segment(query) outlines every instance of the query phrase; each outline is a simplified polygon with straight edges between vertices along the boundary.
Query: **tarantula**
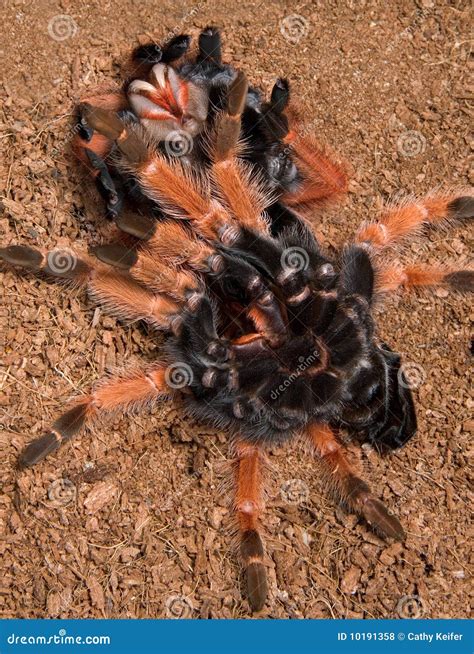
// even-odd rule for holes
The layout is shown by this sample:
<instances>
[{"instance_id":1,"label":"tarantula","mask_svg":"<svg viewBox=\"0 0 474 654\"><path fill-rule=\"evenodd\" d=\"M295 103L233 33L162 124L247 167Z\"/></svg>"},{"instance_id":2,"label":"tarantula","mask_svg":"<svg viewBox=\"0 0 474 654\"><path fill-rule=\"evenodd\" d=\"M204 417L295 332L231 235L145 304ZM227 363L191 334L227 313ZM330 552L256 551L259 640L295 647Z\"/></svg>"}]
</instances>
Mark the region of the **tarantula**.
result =
<instances>
[{"instance_id":1,"label":"tarantula","mask_svg":"<svg viewBox=\"0 0 474 654\"><path fill-rule=\"evenodd\" d=\"M212 27L200 36L198 57L174 64L190 43L188 37L177 37L164 50L144 45L133 55L138 74L153 80L128 82L128 102L123 94L96 97L80 104L80 130L75 149L91 165L119 227L136 240L100 246L93 251L97 258L59 250L44 252L26 246L10 245L0 250L4 261L86 287L94 299L123 319L143 321L168 335L157 362L112 375L96 385L87 396L75 400L44 435L32 441L20 455L20 466L33 466L103 415L143 408L157 401L176 400L188 414L228 432L235 459L235 509L240 535L240 549L251 610L260 611L268 595L260 521L263 510L262 473L266 448L303 434L323 466L330 486L346 507L360 515L384 537L404 539L403 527L351 468L337 433L345 429L387 451L403 446L416 432L416 416L410 388L404 377L400 357L379 339L373 314L374 300L398 288L442 285L458 291L473 291L474 271L384 262L381 253L429 223L469 219L474 215L474 195L439 194L386 209L378 221L365 224L356 235L353 243L332 259L323 252L310 227L291 207L314 207L340 196L346 185L346 172L316 142L294 130L294 116L288 108L288 85L279 81L268 104L261 103L257 91L249 90L244 74L221 62L219 33ZM174 157L161 146L178 125L197 141L192 158ZM134 213L122 212L111 170L134 208ZM283 151L284 162L275 178L271 160ZM169 67L156 69L158 56Z\"/></svg>"},{"instance_id":2,"label":"tarantula","mask_svg":"<svg viewBox=\"0 0 474 654\"><path fill-rule=\"evenodd\" d=\"M181 162L196 170L210 166L208 139L215 122L226 106L229 86L236 78L238 72L230 65L222 62L220 33L215 27L208 27L200 34L197 57L185 57L190 45L189 35L175 36L162 48L154 44L140 46L134 50L126 68L127 76L122 88L108 89L85 98L77 111L76 137L73 146L78 158L84 162L96 180L99 191L106 201L108 216L116 220L121 228L134 234L134 228L121 218L124 201L128 201L134 211L146 216L161 217L163 213L155 199L145 193L127 167L118 170L113 159L114 141L106 135L92 129L86 118L86 105L98 106L118 113L127 126L140 126L145 140L150 148L169 156L178 156ZM263 177L267 188L272 190L273 205L282 196L286 205L296 208L313 207L336 199L346 193L348 182L347 168L327 147L323 148L309 135L304 139L297 137L299 116L293 107L288 107L289 87L287 80L280 78L275 83L269 102L264 102L258 88L247 88L239 121L233 122L233 128L240 130L240 148L235 154ZM278 207L267 208L275 229L285 226L290 217L282 215Z\"/></svg>"}]
</instances>

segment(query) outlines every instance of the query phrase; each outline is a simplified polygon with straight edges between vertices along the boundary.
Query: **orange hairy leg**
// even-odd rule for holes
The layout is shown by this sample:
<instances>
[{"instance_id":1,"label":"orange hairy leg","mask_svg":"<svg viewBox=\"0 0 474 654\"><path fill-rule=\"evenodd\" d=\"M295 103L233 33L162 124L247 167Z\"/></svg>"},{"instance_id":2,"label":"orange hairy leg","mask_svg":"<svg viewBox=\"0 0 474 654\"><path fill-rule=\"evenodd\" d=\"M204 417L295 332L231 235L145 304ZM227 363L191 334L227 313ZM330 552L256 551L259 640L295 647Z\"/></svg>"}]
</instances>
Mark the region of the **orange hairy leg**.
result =
<instances>
[{"instance_id":1,"label":"orange hairy leg","mask_svg":"<svg viewBox=\"0 0 474 654\"><path fill-rule=\"evenodd\" d=\"M37 273L43 273L77 286L84 286L92 297L113 315L126 320L143 320L159 329L170 329L173 325L180 308L178 304L164 295L153 293L137 283L127 275L106 269L87 257L78 255L69 250L56 250L44 252L25 246L10 246L0 249L0 257L9 264L19 266Z\"/></svg>"},{"instance_id":2,"label":"orange hairy leg","mask_svg":"<svg viewBox=\"0 0 474 654\"><path fill-rule=\"evenodd\" d=\"M43 459L50 453L56 450L64 443L70 440L86 425L90 426L100 418L118 412L126 412L149 405L158 400L169 396L173 394L166 384L166 366L155 365L145 370L136 370L122 373L100 382L94 387L89 395L71 402L68 409L53 423L49 431L29 444L21 453L19 463L20 467L28 467L34 465Z\"/></svg>"},{"instance_id":3,"label":"orange hairy leg","mask_svg":"<svg viewBox=\"0 0 474 654\"><path fill-rule=\"evenodd\" d=\"M235 464L235 482L236 486L235 499L235 510L237 514L240 536L240 551L246 579L249 602L252 610L257 611L262 609L267 597L267 581L265 568L263 562L264 551L261 537L259 531L259 519L264 507L262 495L262 478L263 456L261 450L255 446L239 441L236 445L237 460Z\"/></svg>"},{"instance_id":4,"label":"orange hairy leg","mask_svg":"<svg viewBox=\"0 0 474 654\"><path fill-rule=\"evenodd\" d=\"M363 226L356 236L355 243L367 243L378 249L389 246L406 236L416 232L423 226L427 224L437 224L445 221L471 219L474 215L474 196L460 196L454 193L447 193L430 196L418 201L410 201L400 205L386 208L378 221Z\"/></svg>"},{"instance_id":5,"label":"orange hairy leg","mask_svg":"<svg viewBox=\"0 0 474 654\"><path fill-rule=\"evenodd\" d=\"M340 200L348 191L349 178L348 167L327 146L323 146L314 135L307 133L307 128L300 124L300 119L294 108L290 107L286 112L288 117L290 130L284 140L287 144L303 178L297 189L284 195L283 200L288 206L301 209L308 209Z\"/></svg>"},{"instance_id":6,"label":"orange hairy leg","mask_svg":"<svg viewBox=\"0 0 474 654\"><path fill-rule=\"evenodd\" d=\"M474 270L457 270L444 266L427 266L414 264L405 266L399 265L382 265L377 269L375 290L384 293L388 293L396 290L400 288L407 290L422 287L431 287L444 286L451 290L463 292L474 292Z\"/></svg>"},{"instance_id":7,"label":"orange hairy leg","mask_svg":"<svg viewBox=\"0 0 474 654\"><path fill-rule=\"evenodd\" d=\"M356 475L348 462L341 445L337 440L335 434L328 425L320 424L311 424L306 431L314 452L323 463L325 476L340 501L341 501L357 514L361 515L384 536L400 540L404 539L405 535L402 526L396 518L390 514L381 501L373 496L367 484Z\"/></svg>"}]
</instances>

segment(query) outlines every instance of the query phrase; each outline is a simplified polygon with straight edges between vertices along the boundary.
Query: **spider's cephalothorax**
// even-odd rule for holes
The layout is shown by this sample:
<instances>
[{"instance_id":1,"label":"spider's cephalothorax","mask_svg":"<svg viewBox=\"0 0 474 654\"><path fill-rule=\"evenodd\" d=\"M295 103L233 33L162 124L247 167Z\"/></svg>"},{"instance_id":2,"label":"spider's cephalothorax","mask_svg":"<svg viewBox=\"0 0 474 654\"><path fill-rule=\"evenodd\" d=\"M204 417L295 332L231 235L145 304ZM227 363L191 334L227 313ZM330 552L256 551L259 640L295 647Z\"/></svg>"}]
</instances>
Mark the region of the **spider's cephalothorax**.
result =
<instances>
[{"instance_id":1,"label":"spider's cephalothorax","mask_svg":"<svg viewBox=\"0 0 474 654\"><path fill-rule=\"evenodd\" d=\"M258 445L273 444L286 440L313 421L364 432L366 438L381 445L396 447L410 438L416 430L416 421L410 392L399 375L399 357L376 338L371 311L374 272L367 251L359 246L349 247L338 264L331 263L319 253L316 243L308 232L292 231L291 244L296 254L305 252L309 265L303 272L282 266L282 257L290 250L283 236L273 241L256 233L252 234L255 244L262 247L262 263L268 275L250 277L249 284L258 288L259 296L253 305L261 311L268 307L275 316L270 317L274 332L242 334L235 339L220 337L220 314L226 310L229 300L237 303L241 313L246 305L242 287L236 285L235 270L225 274L224 283L227 293L225 301L213 311L210 296L195 296L193 309L183 313L176 335L167 343L170 360L184 362L192 372L186 403L198 417L212 421ZM281 305L273 301L271 288L278 286L282 300ZM275 250L266 261L265 246Z\"/></svg>"},{"instance_id":2,"label":"spider's cephalothorax","mask_svg":"<svg viewBox=\"0 0 474 654\"><path fill-rule=\"evenodd\" d=\"M208 154L208 139L227 102L229 86L238 78L234 66L222 62L220 33L215 27L208 27L199 36L197 55L188 55L191 39L186 35L176 36L161 48L155 44L139 46L132 54L127 69L127 78L122 88L89 96L79 106L74 150L96 178L98 188L106 201L108 216L120 220L124 200L132 204L133 209L149 214L162 215L158 201L145 196L127 166L120 166L120 153L107 133L94 130L86 118L87 104L118 112L129 129L135 129L151 150L156 150L169 159L177 159L195 173L204 172L211 163ZM251 165L251 170L261 176L275 201L280 196L291 206L303 207L310 203L323 204L347 192L348 177L345 168L334 155L310 138L298 138L299 119L295 111L288 112L289 88L286 79L277 79L268 102L263 102L261 92L255 88L248 88L239 111L240 120L229 126L228 130L238 129L240 134L238 156Z\"/></svg>"},{"instance_id":3,"label":"spider's cephalothorax","mask_svg":"<svg viewBox=\"0 0 474 654\"><path fill-rule=\"evenodd\" d=\"M121 318L144 321L169 335L157 362L113 376L95 386L89 395L77 400L53 424L50 431L30 443L20 455L21 466L32 466L103 414L140 408L157 401L178 399L187 412L229 432L235 456L235 509L241 536L241 555L246 574L249 601L253 610L261 609L267 597L267 585L259 520L263 510L262 473L265 446L302 434L320 459L331 486L345 505L365 518L382 536L403 539L403 528L350 467L336 432L344 427L385 450L402 446L417 430L412 397L397 354L379 340L372 311L375 300L400 287L411 288L441 284L454 291L473 291L474 272L439 266L384 264L378 254L426 224L474 216L474 195L439 194L387 209L378 222L366 224L357 234L353 243L332 260L322 252L310 228L288 205L313 207L340 194L338 167L309 139L296 136L291 145L304 173L296 190L289 189L277 200L269 198L267 178L254 175L254 164L239 157L242 120L249 107L246 76L214 62L195 61L184 65L177 75L212 86L222 72L226 93L208 130L205 160L200 176L193 174L187 162L169 157L150 141L148 128L116 109L84 103L82 109L83 120L94 139L104 139L116 149L115 166L135 180L141 194L164 213L160 221L139 213L120 216L119 227L137 240L132 247L119 243L100 246L94 252L99 260L62 251L43 252L24 246L9 245L0 251L4 261L86 286L92 297ZM274 147L262 139L261 152ZM281 111L281 124L285 123L286 111Z\"/></svg>"}]
</instances>

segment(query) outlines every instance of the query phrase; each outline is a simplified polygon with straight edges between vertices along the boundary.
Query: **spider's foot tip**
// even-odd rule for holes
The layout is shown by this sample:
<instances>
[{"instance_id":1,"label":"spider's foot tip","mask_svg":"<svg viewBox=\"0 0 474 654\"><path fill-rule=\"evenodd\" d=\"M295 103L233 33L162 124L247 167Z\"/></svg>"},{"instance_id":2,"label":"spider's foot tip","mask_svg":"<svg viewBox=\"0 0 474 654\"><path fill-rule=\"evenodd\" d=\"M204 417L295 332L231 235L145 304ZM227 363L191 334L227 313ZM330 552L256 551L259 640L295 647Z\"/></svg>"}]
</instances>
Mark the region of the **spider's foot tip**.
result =
<instances>
[{"instance_id":1,"label":"spider's foot tip","mask_svg":"<svg viewBox=\"0 0 474 654\"><path fill-rule=\"evenodd\" d=\"M280 113L285 109L288 103L289 99L290 90L289 83L288 79L280 77L276 80L271 93L271 104L274 110Z\"/></svg>"},{"instance_id":2,"label":"spider's foot tip","mask_svg":"<svg viewBox=\"0 0 474 654\"><path fill-rule=\"evenodd\" d=\"M252 612L258 612L262 610L266 601L268 593L268 589L266 571L263 563L256 561L249 563L246 570L247 586L247 591L248 601Z\"/></svg>"},{"instance_id":3,"label":"spider's foot tip","mask_svg":"<svg viewBox=\"0 0 474 654\"><path fill-rule=\"evenodd\" d=\"M156 222L149 218L139 214L133 215L121 214L117 216L116 224L122 231L142 240L147 240L152 236L156 228Z\"/></svg>"},{"instance_id":4,"label":"spider's foot tip","mask_svg":"<svg viewBox=\"0 0 474 654\"><path fill-rule=\"evenodd\" d=\"M263 544L259 534L255 529L250 529L242 533L241 549L241 553L245 567L245 574L247 590L247 597L252 612L256 612L261 611L267 599L268 589L266 570L263 561L264 552L263 548Z\"/></svg>"},{"instance_id":5,"label":"spider's foot tip","mask_svg":"<svg viewBox=\"0 0 474 654\"><path fill-rule=\"evenodd\" d=\"M0 258L12 265L20 266L36 270L40 268L43 258L40 252L28 246L12 245L0 249Z\"/></svg>"},{"instance_id":6,"label":"spider's foot tip","mask_svg":"<svg viewBox=\"0 0 474 654\"><path fill-rule=\"evenodd\" d=\"M91 248L91 253L104 263L115 267L122 270L128 270L136 264L138 259L136 252L126 247L119 244L107 244Z\"/></svg>"},{"instance_id":7,"label":"spider's foot tip","mask_svg":"<svg viewBox=\"0 0 474 654\"><path fill-rule=\"evenodd\" d=\"M107 138L113 141L117 140L122 134L124 132L125 126L123 122L115 112L99 107L92 106L88 103L82 103L79 108L81 113L89 126Z\"/></svg>"},{"instance_id":8,"label":"spider's foot tip","mask_svg":"<svg viewBox=\"0 0 474 654\"><path fill-rule=\"evenodd\" d=\"M281 89L288 89L289 85L289 82L287 78L284 78L278 77L274 85Z\"/></svg>"},{"instance_id":9,"label":"spider's foot tip","mask_svg":"<svg viewBox=\"0 0 474 654\"><path fill-rule=\"evenodd\" d=\"M468 220L474 218L474 196L461 196L451 201L448 205L448 209L452 217L459 220Z\"/></svg>"},{"instance_id":10,"label":"spider's foot tip","mask_svg":"<svg viewBox=\"0 0 474 654\"><path fill-rule=\"evenodd\" d=\"M54 432L49 432L34 440L26 446L20 454L18 459L17 466L19 470L23 470L34 465L44 459L49 454L59 448L60 442L57 436Z\"/></svg>"},{"instance_id":11,"label":"spider's foot tip","mask_svg":"<svg viewBox=\"0 0 474 654\"><path fill-rule=\"evenodd\" d=\"M89 143L94 135L94 131L91 127L87 125L85 118L81 116L76 125L76 129L78 134L81 139Z\"/></svg>"},{"instance_id":12,"label":"spider's foot tip","mask_svg":"<svg viewBox=\"0 0 474 654\"><path fill-rule=\"evenodd\" d=\"M393 538L398 541L403 541L406 537L405 531L397 518L389 512L383 503L379 500L375 498L368 498L362 508L362 513L367 522L374 527L385 537Z\"/></svg>"},{"instance_id":13,"label":"spider's foot tip","mask_svg":"<svg viewBox=\"0 0 474 654\"><path fill-rule=\"evenodd\" d=\"M180 34L176 36L171 38L165 45L163 49L163 55L161 61L168 63L176 60L180 58L189 48L191 41L191 36L187 34Z\"/></svg>"},{"instance_id":14,"label":"spider's foot tip","mask_svg":"<svg viewBox=\"0 0 474 654\"><path fill-rule=\"evenodd\" d=\"M177 36L176 36L174 40L175 44L185 45L189 45L191 41L191 36L188 34L181 34Z\"/></svg>"},{"instance_id":15,"label":"spider's foot tip","mask_svg":"<svg viewBox=\"0 0 474 654\"><path fill-rule=\"evenodd\" d=\"M220 32L219 28L215 26L209 25L211 26L207 26L202 30L201 34L205 36L213 36L219 34Z\"/></svg>"},{"instance_id":16,"label":"spider's foot tip","mask_svg":"<svg viewBox=\"0 0 474 654\"><path fill-rule=\"evenodd\" d=\"M448 274L445 278L445 280L453 290L462 292L467 293L474 293L474 270L461 270Z\"/></svg>"},{"instance_id":17,"label":"spider's foot tip","mask_svg":"<svg viewBox=\"0 0 474 654\"><path fill-rule=\"evenodd\" d=\"M136 48L135 49L132 54L132 60L138 62L155 63L161 61L162 55L162 49L157 44L153 43L149 43L147 44L141 45Z\"/></svg>"}]
</instances>

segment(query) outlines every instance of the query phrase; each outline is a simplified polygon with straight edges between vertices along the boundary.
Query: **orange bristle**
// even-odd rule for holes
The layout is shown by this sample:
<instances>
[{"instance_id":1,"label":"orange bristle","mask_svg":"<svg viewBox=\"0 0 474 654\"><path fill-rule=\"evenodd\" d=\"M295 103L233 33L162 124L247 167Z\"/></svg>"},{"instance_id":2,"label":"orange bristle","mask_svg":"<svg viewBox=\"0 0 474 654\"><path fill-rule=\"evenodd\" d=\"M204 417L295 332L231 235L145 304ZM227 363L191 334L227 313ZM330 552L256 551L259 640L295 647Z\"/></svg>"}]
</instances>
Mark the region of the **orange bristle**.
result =
<instances>
[{"instance_id":1,"label":"orange bristle","mask_svg":"<svg viewBox=\"0 0 474 654\"><path fill-rule=\"evenodd\" d=\"M390 292L402 287L407 290L412 288L423 287L446 286L452 286L454 290L469 290L461 284L459 289L456 288L454 275L465 275L466 279L472 272L468 270L456 271L455 269L444 266L409 265L404 267L400 265L396 266L382 266L377 270L376 279L376 290L382 292Z\"/></svg>"},{"instance_id":2,"label":"orange bristle","mask_svg":"<svg viewBox=\"0 0 474 654\"><path fill-rule=\"evenodd\" d=\"M83 139L78 135L75 136L72 143L72 148L74 153L83 164L87 167L89 171L95 178L100 172L93 168L85 151L86 149L90 150L103 159L104 159L109 155L113 145L113 141L99 133L95 132L89 142Z\"/></svg>"},{"instance_id":3,"label":"orange bristle","mask_svg":"<svg viewBox=\"0 0 474 654\"><path fill-rule=\"evenodd\" d=\"M173 221L157 223L154 234L148 242L147 247L151 254L155 258L162 259L174 265L187 265L196 270L207 270L207 261L214 251L203 241L198 239L181 225Z\"/></svg>"},{"instance_id":4,"label":"orange bristle","mask_svg":"<svg viewBox=\"0 0 474 654\"><path fill-rule=\"evenodd\" d=\"M257 525L258 517L263 507L263 503L261 495L261 453L255 446L239 443L237 447L237 452L239 459L236 473L237 477L237 490L235 498L235 505L238 513L239 525L242 530L255 529Z\"/></svg>"},{"instance_id":5,"label":"orange bristle","mask_svg":"<svg viewBox=\"0 0 474 654\"><path fill-rule=\"evenodd\" d=\"M152 254L152 250L148 248L144 248L139 252L137 261L130 270L131 276L155 292L168 294L179 300L184 300L185 296L188 291L196 290L199 285L198 281L195 276L188 272L178 270Z\"/></svg>"},{"instance_id":6,"label":"orange bristle","mask_svg":"<svg viewBox=\"0 0 474 654\"><path fill-rule=\"evenodd\" d=\"M209 210L209 199L204 196L196 180L192 178L190 174L186 173L180 165L167 162L163 157L157 156L139 168L138 175L140 180L150 197L161 203L168 205L182 213L181 217L193 219L205 216ZM179 213L173 216L179 218Z\"/></svg>"},{"instance_id":7,"label":"orange bristle","mask_svg":"<svg viewBox=\"0 0 474 654\"><path fill-rule=\"evenodd\" d=\"M127 406L132 408L137 404L150 403L154 400L161 394L166 395L170 391L165 383L165 369L150 372L148 375L140 370L134 371L118 378L109 380L99 385L94 391L92 398L94 405L99 409L105 411L113 411L117 409L126 409Z\"/></svg>"},{"instance_id":8,"label":"orange bristle","mask_svg":"<svg viewBox=\"0 0 474 654\"><path fill-rule=\"evenodd\" d=\"M254 182L250 181L250 175L242 163L233 159L213 164L213 175L223 197L232 214L242 226L262 232L268 233L268 226L261 216L265 206L265 194L261 192Z\"/></svg>"},{"instance_id":9,"label":"orange bristle","mask_svg":"<svg viewBox=\"0 0 474 654\"><path fill-rule=\"evenodd\" d=\"M331 198L345 194L348 189L348 174L344 167L331 159L334 157L327 147L323 147L313 136L301 138L296 137L291 146L296 156L297 161L307 178L301 190L292 195L288 195L289 204L299 204Z\"/></svg>"},{"instance_id":10,"label":"orange bristle","mask_svg":"<svg viewBox=\"0 0 474 654\"><path fill-rule=\"evenodd\" d=\"M450 218L456 218L455 214L451 216L450 204L457 198L459 194L441 194L427 197L417 202L407 202L403 204L385 209L379 221L363 226L356 236L356 242L368 242L377 247L385 247L411 233L415 232L425 224L434 224Z\"/></svg>"},{"instance_id":11,"label":"orange bristle","mask_svg":"<svg viewBox=\"0 0 474 654\"><path fill-rule=\"evenodd\" d=\"M107 272L96 276L91 281L89 287L90 293L109 310L120 318L132 320L142 319L161 327L167 327L171 316L178 312L178 305L162 296L151 293L129 278L114 272Z\"/></svg>"}]
</instances>

